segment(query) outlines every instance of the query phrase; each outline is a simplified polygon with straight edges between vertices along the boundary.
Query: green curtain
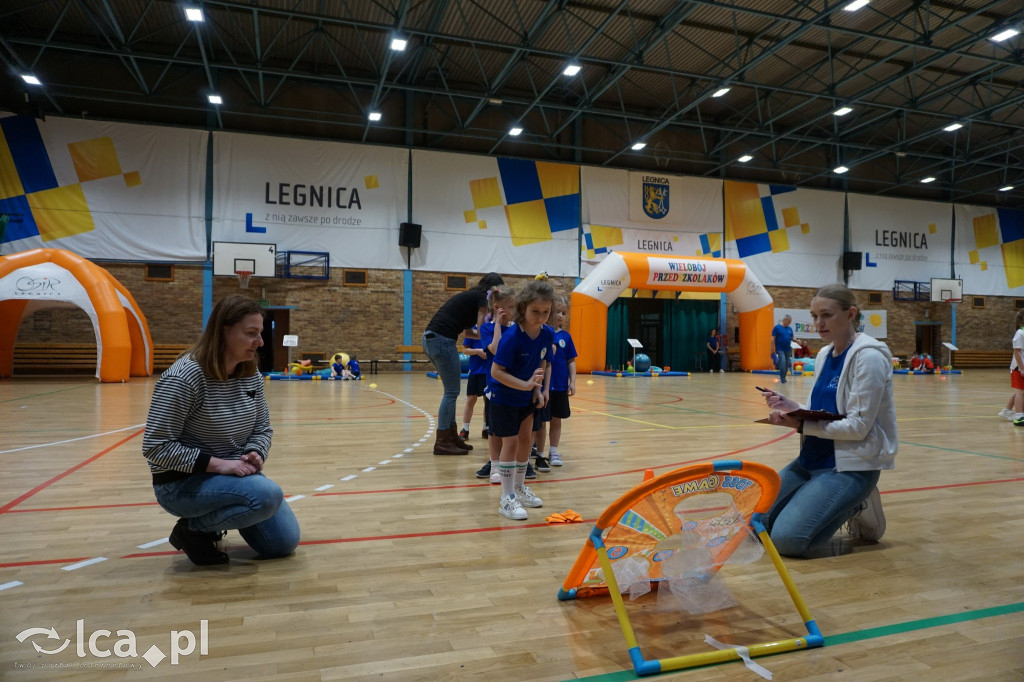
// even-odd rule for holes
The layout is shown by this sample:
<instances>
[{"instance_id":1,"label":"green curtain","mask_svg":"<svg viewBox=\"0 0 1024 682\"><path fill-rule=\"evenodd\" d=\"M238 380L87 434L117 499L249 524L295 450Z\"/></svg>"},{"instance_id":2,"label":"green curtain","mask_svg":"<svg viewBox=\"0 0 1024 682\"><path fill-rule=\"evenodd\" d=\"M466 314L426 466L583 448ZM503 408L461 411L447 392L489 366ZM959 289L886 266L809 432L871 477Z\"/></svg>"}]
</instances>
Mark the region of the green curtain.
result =
<instances>
[{"instance_id":1,"label":"green curtain","mask_svg":"<svg viewBox=\"0 0 1024 682\"><path fill-rule=\"evenodd\" d=\"M615 370L624 369L627 359L633 357L629 350L625 339L629 336L629 317L626 298L618 298L609 306L607 320L606 364Z\"/></svg>"},{"instance_id":2,"label":"green curtain","mask_svg":"<svg viewBox=\"0 0 1024 682\"><path fill-rule=\"evenodd\" d=\"M662 362L675 370L694 371L697 367L698 356L706 366L705 346L709 331L718 325L719 302L715 300L665 300L663 305L662 320L664 339L663 358ZM702 368L707 371L707 367Z\"/></svg>"},{"instance_id":3,"label":"green curtain","mask_svg":"<svg viewBox=\"0 0 1024 682\"><path fill-rule=\"evenodd\" d=\"M706 365L705 344L709 331L718 325L719 300L685 300L664 300L662 307L662 345L656 365L670 367L676 371L694 371L697 367L696 360L698 355ZM606 363L614 370L622 369L633 355L625 338L639 335L629 329L628 299L620 298L614 301L608 311Z\"/></svg>"}]
</instances>

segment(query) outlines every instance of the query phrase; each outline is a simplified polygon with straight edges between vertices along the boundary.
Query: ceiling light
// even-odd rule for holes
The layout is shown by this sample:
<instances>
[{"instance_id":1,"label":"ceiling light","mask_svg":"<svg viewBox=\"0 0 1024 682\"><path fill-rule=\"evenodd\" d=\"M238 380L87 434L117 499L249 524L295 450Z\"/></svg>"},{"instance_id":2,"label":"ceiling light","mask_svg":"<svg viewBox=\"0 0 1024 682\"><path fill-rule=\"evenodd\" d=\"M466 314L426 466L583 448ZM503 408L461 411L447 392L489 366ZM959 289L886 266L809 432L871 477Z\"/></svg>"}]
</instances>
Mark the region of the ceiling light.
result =
<instances>
[{"instance_id":1,"label":"ceiling light","mask_svg":"<svg viewBox=\"0 0 1024 682\"><path fill-rule=\"evenodd\" d=\"M1013 28L1009 28L994 35L989 39L995 42L1001 42L1006 40L1016 35L1020 32L1018 29Z\"/></svg>"},{"instance_id":2,"label":"ceiling light","mask_svg":"<svg viewBox=\"0 0 1024 682\"><path fill-rule=\"evenodd\" d=\"M581 69L581 66L577 64L570 64L566 66L563 72L563 75L570 77L577 75Z\"/></svg>"},{"instance_id":3,"label":"ceiling light","mask_svg":"<svg viewBox=\"0 0 1024 682\"><path fill-rule=\"evenodd\" d=\"M920 181L923 184L927 184L935 181L936 179L935 177L931 176L924 178Z\"/></svg>"},{"instance_id":4,"label":"ceiling light","mask_svg":"<svg viewBox=\"0 0 1024 682\"><path fill-rule=\"evenodd\" d=\"M523 127L514 126L509 130L508 134L511 136L519 136L523 131Z\"/></svg>"},{"instance_id":5,"label":"ceiling light","mask_svg":"<svg viewBox=\"0 0 1024 682\"><path fill-rule=\"evenodd\" d=\"M712 97L716 98L721 97L728 93L731 89L727 87L723 87L712 93Z\"/></svg>"},{"instance_id":6,"label":"ceiling light","mask_svg":"<svg viewBox=\"0 0 1024 682\"><path fill-rule=\"evenodd\" d=\"M209 103L219 105L223 103L223 100L221 96L214 94L210 94L208 98Z\"/></svg>"},{"instance_id":7,"label":"ceiling light","mask_svg":"<svg viewBox=\"0 0 1024 682\"><path fill-rule=\"evenodd\" d=\"M647 142L635 142L631 148L633 151L637 152L647 146Z\"/></svg>"},{"instance_id":8,"label":"ceiling light","mask_svg":"<svg viewBox=\"0 0 1024 682\"><path fill-rule=\"evenodd\" d=\"M1008 185L999 189L998 191L1003 192L1005 192L1010 191L1014 189L1014 185Z\"/></svg>"},{"instance_id":9,"label":"ceiling light","mask_svg":"<svg viewBox=\"0 0 1024 682\"><path fill-rule=\"evenodd\" d=\"M955 131L963 127L963 124L957 123L953 123L943 128L944 131L951 132Z\"/></svg>"},{"instance_id":10,"label":"ceiling light","mask_svg":"<svg viewBox=\"0 0 1024 682\"><path fill-rule=\"evenodd\" d=\"M407 40L399 37L394 37L390 44L390 49L394 51L405 51L407 44Z\"/></svg>"},{"instance_id":11,"label":"ceiling light","mask_svg":"<svg viewBox=\"0 0 1024 682\"><path fill-rule=\"evenodd\" d=\"M907 156L907 152L903 151L898 151L894 152L895 156L899 158L904 158Z\"/></svg>"},{"instance_id":12,"label":"ceiling light","mask_svg":"<svg viewBox=\"0 0 1024 682\"><path fill-rule=\"evenodd\" d=\"M833 169L833 172L837 174L842 174L848 172L849 168L845 166L841 165Z\"/></svg>"},{"instance_id":13,"label":"ceiling light","mask_svg":"<svg viewBox=\"0 0 1024 682\"><path fill-rule=\"evenodd\" d=\"M846 11L852 12L861 9L869 4L871 0L855 0L842 8Z\"/></svg>"},{"instance_id":14,"label":"ceiling light","mask_svg":"<svg viewBox=\"0 0 1024 682\"><path fill-rule=\"evenodd\" d=\"M853 108L844 106L834 111L832 115L839 117L844 116L852 112Z\"/></svg>"},{"instance_id":15,"label":"ceiling light","mask_svg":"<svg viewBox=\"0 0 1024 682\"><path fill-rule=\"evenodd\" d=\"M41 85L41 81L33 75L29 74L22 74L21 77L27 84L34 85Z\"/></svg>"},{"instance_id":16,"label":"ceiling light","mask_svg":"<svg viewBox=\"0 0 1024 682\"><path fill-rule=\"evenodd\" d=\"M753 159L753 156L749 155L744 155L740 157L739 157L738 161L742 163L744 163L748 162Z\"/></svg>"},{"instance_id":17,"label":"ceiling light","mask_svg":"<svg viewBox=\"0 0 1024 682\"><path fill-rule=\"evenodd\" d=\"M184 11L187 20L193 22L204 22L204 16L202 10L198 8L192 7L186 7Z\"/></svg>"},{"instance_id":18,"label":"ceiling light","mask_svg":"<svg viewBox=\"0 0 1024 682\"><path fill-rule=\"evenodd\" d=\"M503 100L499 98L488 98L488 103L492 105L499 105L503 104Z\"/></svg>"},{"instance_id":19,"label":"ceiling light","mask_svg":"<svg viewBox=\"0 0 1024 682\"><path fill-rule=\"evenodd\" d=\"M368 114L368 120L372 122L376 122L381 120L382 114L377 111L373 111Z\"/></svg>"}]
</instances>

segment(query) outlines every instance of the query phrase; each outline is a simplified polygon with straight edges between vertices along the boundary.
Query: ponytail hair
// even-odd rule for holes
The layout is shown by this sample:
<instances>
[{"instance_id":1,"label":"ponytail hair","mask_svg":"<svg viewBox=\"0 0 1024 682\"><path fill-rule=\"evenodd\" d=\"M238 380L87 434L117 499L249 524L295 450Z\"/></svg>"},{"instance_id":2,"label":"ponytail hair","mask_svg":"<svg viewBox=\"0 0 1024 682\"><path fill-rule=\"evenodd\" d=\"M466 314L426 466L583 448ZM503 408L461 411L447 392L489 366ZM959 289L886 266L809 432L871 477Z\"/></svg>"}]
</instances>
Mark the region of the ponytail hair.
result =
<instances>
[{"instance_id":1,"label":"ponytail hair","mask_svg":"<svg viewBox=\"0 0 1024 682\"><path fill-rule=\"evenodd\" d=\"M823 286L815 293L814 298L824 298L832 300L839 304L840 308L844 310L856 309L856 314L852 321L855 332L859 329L863 317L854 294L849 288L842 284L838 283L834 283Z\"/></svg>"}]
</instances>

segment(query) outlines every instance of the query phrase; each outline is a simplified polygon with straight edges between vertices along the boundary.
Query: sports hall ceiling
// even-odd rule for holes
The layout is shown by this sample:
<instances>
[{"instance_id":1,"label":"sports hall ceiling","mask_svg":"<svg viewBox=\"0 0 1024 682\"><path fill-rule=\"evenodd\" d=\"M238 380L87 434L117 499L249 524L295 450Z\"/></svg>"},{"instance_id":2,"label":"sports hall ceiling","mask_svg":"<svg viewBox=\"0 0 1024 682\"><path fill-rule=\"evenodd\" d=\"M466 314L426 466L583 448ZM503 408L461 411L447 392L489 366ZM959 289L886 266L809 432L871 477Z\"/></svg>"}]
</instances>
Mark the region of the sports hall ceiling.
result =
<instances>
[{"instance_id":1,"label":"sports hall ceiling","mask_svg":"<svg viewBox=\"0 0 1024 682\"><path fill-rule=\"evenodd\" d=\"M992 40L1002 30L1024 28L1023 0L874 0L856 12L826 0L200 0L5 0L0 5L0 57L6 67L0 83L0 105L14 112L147 122L511 156L939 200L1024 208L1024 35ZM204 21L187 21L185 8L201 9ZM390 49L395 36L408 41L404 52ZM27 85L21 74L35 75L41 85ZM573 63L581 68L574 77L562 74Z\"/></svg>"}]
</instances>

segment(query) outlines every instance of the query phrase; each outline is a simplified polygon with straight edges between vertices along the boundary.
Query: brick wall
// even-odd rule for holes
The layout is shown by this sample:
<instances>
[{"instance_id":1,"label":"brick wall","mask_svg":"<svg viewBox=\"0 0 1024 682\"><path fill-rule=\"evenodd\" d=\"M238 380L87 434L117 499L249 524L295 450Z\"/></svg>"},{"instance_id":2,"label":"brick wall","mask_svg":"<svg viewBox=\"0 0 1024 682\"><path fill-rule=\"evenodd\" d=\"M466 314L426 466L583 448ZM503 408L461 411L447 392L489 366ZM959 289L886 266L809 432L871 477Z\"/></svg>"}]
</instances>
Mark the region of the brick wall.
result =
<instances>
[{"instance_id":1,"label":"brick wall","mask_svg":"<svg viewBox=\"0 0 1024 682\"><path fill-rule=\"evenodd\" d=\"M273 306L292 306L289 332L300 337L299 351L330 353L343 350L363 360L399 358L394 346L402 344L403 270L368 270L366 287L341 286L341 269L332 269L329 281L253 277L247 293L255 298L264 298ZM145 282L145 265L133 263L102 263L132 294L146 316L154 343L179 344L192 343L201 332L203 271L199 265L175 265L173 282ZM1009 349L1014 316L1013 297L985 296L983 308L974 308L970 297L957 307L957 345L962 349L981 350ZM868 291L856 291L861 307L888 310L888 345L899 356L915 351L916 322L941 322L940 341L950 340L951 307L940 303L893 301L891 291L882 291L882 305L868 304ZM18 343L79 343L95 341L89 317L78 308L51 308L25 317L19 329ZM418 344L423 329L439 307L456 292L445 290L445 274L463 274L413 271L412 344ZM814 289L766 286L779 308L807 308ZM215 277L214 300L241 291L235 278ZM573 277L553 277L550 281L557 293L568 296L574 285ZM508 284L517 289L533 278L526 276L505 276ZM738 319L727 305L727 328L732 335ZM474 284L480 275L467 274L469 284ZM812 342L815 351L821 344Z\"/></svg>"}]
</instances>

